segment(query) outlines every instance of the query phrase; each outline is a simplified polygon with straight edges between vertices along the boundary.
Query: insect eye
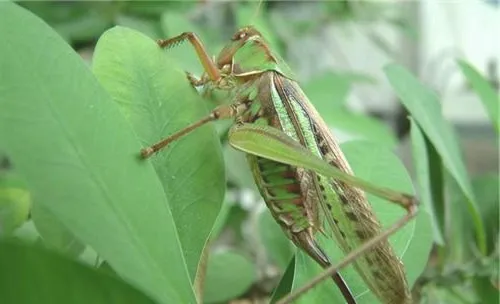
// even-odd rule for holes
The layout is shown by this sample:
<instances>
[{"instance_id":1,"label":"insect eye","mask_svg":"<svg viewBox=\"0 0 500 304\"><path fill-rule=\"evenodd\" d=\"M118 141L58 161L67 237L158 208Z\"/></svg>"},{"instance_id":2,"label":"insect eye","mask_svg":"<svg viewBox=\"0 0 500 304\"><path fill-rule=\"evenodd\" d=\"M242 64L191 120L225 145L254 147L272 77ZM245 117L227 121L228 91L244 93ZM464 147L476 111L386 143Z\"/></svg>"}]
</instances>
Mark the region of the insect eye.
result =
<instances>
[{"instance_id":1,"label":"insect eye","mask_svg":"<svg viewBox=\"0 0 500 304\"><path fill-rule=\"evenodd\" d=\"M247 35L247 33L243 31L239 31L241 32L237 32L233 37L232 40L235 41L240 40L246 37Z\"/></svg>"}]
</instances>

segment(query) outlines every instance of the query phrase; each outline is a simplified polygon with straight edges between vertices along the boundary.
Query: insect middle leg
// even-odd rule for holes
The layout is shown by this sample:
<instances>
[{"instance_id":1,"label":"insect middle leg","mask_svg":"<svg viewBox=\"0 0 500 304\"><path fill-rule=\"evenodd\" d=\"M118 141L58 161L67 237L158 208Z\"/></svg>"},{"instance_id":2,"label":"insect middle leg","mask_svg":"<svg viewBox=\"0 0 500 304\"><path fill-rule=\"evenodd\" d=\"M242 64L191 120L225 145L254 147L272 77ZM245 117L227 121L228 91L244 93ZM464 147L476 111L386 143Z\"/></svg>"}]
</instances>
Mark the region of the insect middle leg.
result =
<instances>
[{"instance_id":1,"label":"insect middle leg","mask_svg":"<svg viewBox=\"0 0 500 304\"><path fill-rule=\"evenodd\" d=\"M244 99L235 103L227 105L222 105L218 107L211 111L208 115L197 121L155 144L141 150L141 155L143 158L147 158L155 153L165 147L172 142L198 128L209 122L221 119L225 119L234 118L240 115L249 109L251 103L248 99Z\"/></svg>"}]
</instances>

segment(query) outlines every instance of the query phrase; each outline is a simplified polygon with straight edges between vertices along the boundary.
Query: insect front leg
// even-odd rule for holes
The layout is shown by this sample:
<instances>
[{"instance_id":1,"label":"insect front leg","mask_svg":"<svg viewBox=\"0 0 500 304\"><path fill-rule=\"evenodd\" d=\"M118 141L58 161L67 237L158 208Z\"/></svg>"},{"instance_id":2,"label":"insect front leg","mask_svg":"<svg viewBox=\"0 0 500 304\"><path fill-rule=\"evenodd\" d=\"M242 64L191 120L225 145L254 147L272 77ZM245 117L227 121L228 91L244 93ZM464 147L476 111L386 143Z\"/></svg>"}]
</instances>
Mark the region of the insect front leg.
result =
<instances>
[{"instance_id":1,"label":"insect front leg","mask_svg":"<svg viewBox=\"0 0 500 304\"><path fill-rule=\"evenodd\" d=\"M191 32L186 32L179 35L169 39L163 39L157 40L157 44L161 47L167 49L178 45L187 40L193 47L204 69L208 76L211 81L217 81L221 79L221 74L214 61L210 57L204 46L201 41L195 33Z\"/></svg>"}]
</instances>

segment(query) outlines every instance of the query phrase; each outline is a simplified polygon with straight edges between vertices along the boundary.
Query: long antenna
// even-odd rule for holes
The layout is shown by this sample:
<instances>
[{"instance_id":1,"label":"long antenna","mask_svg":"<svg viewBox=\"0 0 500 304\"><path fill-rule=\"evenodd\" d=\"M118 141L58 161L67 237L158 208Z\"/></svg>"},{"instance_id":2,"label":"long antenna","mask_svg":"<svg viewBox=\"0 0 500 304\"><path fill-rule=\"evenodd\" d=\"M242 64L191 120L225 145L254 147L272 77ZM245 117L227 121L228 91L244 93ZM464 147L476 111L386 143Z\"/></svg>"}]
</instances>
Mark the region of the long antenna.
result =
<instances>
[{"instance_id":1,"label":"long antenna","mask_svg":"<svg viewBox=\"0 0 500 304\"><path fill-rule=\"evenodd\" d=\"M249 24L254 24L254 20L258 17L258 14L260 10L261 5L264 0L259 0L258 4L257 4L256 8L253 13Z\"/></svg>"}]
</instances>

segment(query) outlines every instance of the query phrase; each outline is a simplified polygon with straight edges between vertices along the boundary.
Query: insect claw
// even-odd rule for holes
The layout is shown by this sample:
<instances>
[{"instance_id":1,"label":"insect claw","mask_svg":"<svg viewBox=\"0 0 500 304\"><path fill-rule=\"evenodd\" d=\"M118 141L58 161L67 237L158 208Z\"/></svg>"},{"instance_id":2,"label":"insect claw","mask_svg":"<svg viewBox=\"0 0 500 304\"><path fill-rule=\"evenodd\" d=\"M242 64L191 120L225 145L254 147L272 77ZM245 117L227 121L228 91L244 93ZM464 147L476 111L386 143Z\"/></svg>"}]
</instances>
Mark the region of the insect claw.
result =
<instances>
[{"instance_id":1,"label":"insect claw","mask_svg":"<svg viewBox=\"0 0 500 304\"><path fill-rule=\"evenodd\" d=\"M155 152L153 148L149 147L142 149L141 150L141 155L143 159L144 157L144 159L149 157Z\"/></svg>"}]
</instances>

